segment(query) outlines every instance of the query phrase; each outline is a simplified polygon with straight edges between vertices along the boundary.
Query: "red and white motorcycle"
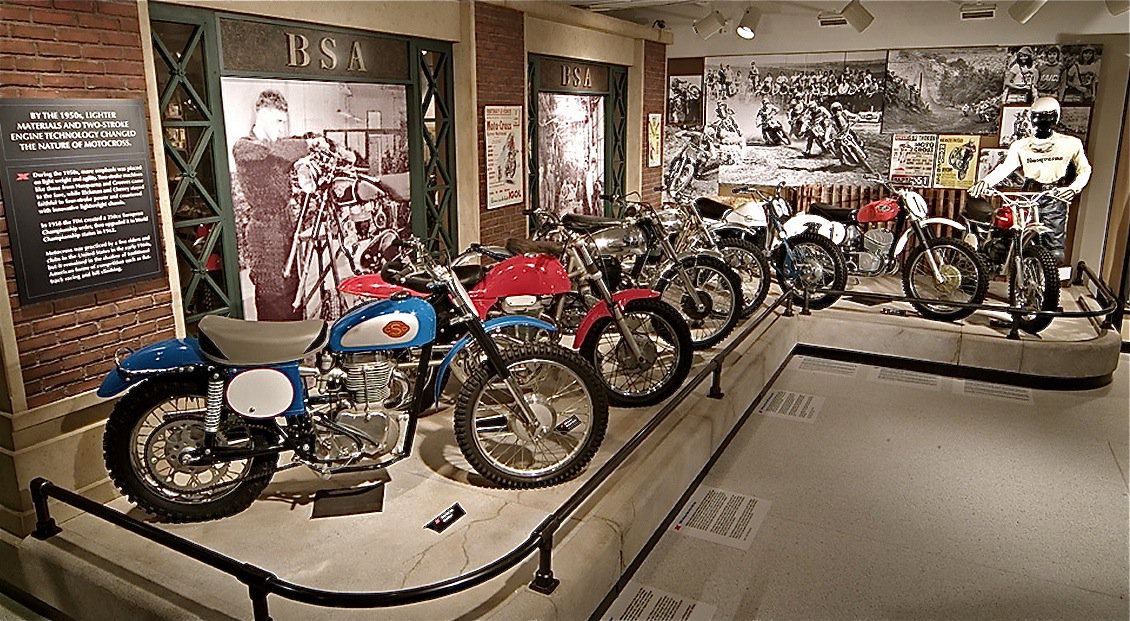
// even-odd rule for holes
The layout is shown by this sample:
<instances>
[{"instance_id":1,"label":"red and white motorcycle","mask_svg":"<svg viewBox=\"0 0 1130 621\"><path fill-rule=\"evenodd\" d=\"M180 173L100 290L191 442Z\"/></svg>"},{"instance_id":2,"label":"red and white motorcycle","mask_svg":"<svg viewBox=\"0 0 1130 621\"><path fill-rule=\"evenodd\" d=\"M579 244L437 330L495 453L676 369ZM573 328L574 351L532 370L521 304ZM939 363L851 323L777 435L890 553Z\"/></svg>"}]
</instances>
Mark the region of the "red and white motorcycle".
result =
<instances>
[{"instance_id":1,"label":"red and white motorcycle","mask_svg":"<svg viewBox=\"0 0 1130 621\"><path fill-rule=\"evenodd\" d=\"M833 207L819 202L811 205L808 213L795 215L785 223L785 231L792 236L812 229L830 239L844 250L849 274L870 277L894 274L901 269L904 292L911 298L978 304L984 300L988 289L987 269L975 250L967 243L949 236L935 236L928 227L935 225L951 228L959 238L967 227L949 218L928 217L928 207L923 197L913 190L896 188L886 180L871 178L889 190L892 196L871 202L858 209ZM911 302L923 317L942 320L956 320L969 316L975 309L935 303ZM913 236L917 243L906 255L902 256Z\"/></svg>"}]
</instances>

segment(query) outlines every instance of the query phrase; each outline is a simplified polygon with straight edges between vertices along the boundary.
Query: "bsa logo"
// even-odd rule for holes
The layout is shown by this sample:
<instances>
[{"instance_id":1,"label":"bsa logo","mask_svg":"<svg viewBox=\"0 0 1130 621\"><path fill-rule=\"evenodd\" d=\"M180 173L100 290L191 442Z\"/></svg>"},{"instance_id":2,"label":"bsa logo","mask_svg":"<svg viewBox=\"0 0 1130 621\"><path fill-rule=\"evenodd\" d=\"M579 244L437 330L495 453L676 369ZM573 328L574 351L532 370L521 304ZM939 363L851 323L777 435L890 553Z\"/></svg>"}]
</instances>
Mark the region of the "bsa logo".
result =
<instances>
[{"instance_id":1,"label":"bsa logo","mask_svg":"<svg viewBox=\"0 0 1130 621\"><path fill-rule=\"evenodd\" d=\"M382 330L386 335L394 339L399 339L408 333L411 329L409 325L402 321L394 320L385 325Z\"/></svg>"}]
</instances>

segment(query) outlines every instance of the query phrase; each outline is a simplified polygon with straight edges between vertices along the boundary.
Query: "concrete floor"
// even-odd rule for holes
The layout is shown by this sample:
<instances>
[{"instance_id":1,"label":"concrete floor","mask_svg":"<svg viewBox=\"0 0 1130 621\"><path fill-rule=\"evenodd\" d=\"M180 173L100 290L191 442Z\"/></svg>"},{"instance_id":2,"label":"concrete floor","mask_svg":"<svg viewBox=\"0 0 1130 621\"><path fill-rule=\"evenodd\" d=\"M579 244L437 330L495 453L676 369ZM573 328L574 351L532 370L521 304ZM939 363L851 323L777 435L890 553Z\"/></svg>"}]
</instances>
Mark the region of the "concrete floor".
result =
<instances>
[{"instance_id":1,"label":"concrete floor","mask_svg":"<svg viewBox=\"0 0 1130 621\"><path fill-rule=\"evenodd\" d=\"M1056 392L1003 387L857 365L822 365L795 356L770 388L815 396L815 417L808 420L752 413L700 485L768 501L769 511L747 547L710 542L669 527L633 576L617 603L652 588L670 605L700 603L692 618L737 619L1128 619L1128 395L1130 356L1122 354L1113 385L1087 392ZM607 619L620 608L614 603L602 616Z\"/></svg>"}]
</instances>

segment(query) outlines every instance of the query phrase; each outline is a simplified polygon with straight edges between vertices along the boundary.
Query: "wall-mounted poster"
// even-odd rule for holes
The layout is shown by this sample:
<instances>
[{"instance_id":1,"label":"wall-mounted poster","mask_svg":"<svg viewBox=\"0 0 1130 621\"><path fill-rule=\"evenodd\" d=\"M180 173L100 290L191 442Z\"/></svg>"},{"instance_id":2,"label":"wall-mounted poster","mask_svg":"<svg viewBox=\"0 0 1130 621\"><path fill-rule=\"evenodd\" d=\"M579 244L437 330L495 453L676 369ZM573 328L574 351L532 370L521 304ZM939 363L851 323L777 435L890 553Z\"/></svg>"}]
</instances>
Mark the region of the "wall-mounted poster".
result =
<instances>
[{"instance_id":1,"label":"wall-mounted poster","mask_svg":"<svg viewBox=\"0 0 1130 621\"><path fill-rule=\"evenodd\" d=\"M406 87L398 85L223 77L221 81L226 123L245 316L265 321L340 316L346 303L337 290L337 283L354 274L377 270L397 252L394 240L411 234Z\"/></svg>"},{"instance_id":2,"label":"wall-mounted poster","mask_svg":"<svg viewBox=\"0 0 1130 621\"><path fill-rule=\"evenodd\" d=\"M976 180L980 181L993 170L1002 163L1005 158L1007 153L1007 149L999 148L988 148L980 150L977 163ZM1023 183L1023 179L1018 168L996 187L1000 189L1008 189L1019 188Z\"/></svg>"},{"instance_id":3,"label":"wall-mounted poster","mask_svg":"<svg viewBox=\"0 0 1130 621\"><path fill-rule=\"evenodd\" d=\"M648 167L656 167L662 165L662 114L648 114Z\"/></svg>"},{"instance_id":4,"label":"wall-mounted poster","mask_svg":"<svg viewBox=\"0 0 1130 621\"><path fill-rule=\"evenodd\" d=\"M558 214L573 213L592 215L603 215L603 203L600 198L604 184L605 145L604 98L598 95L583 95L540 92L538 96L538 124L539 206Z\"/></svg>"},{"instance_id":5,"label":"wall-mounted poster","mask_svg":"<svg viewBox=\"0 0 1130 621\"><path fill-rule=\"evenodd\" d=\"M706 125L704 134L719 162L719 182L800 185L813 183L862 184L868 168L881 171L888 166L890 142L880 135L883 111L884 51L821 54L714 57L705 58Z\"/></svg>"},{"instance_id":6,"label":"wall-mounted poster","mask_svg":"<svg viewBox=\"0 0 1130 621\"><path fill-rule=\"evenodd\" d=\"M703 102L703 96L702 87L703 79L702 75L673 75L669 77L668 99L667 104L668 124L685 127L701 126L703 118L702 112Z\"/></svg>"},{"instance_id":7,"label":"wall-mounted poster","mask_svg":"<svg viewBox=\"0 0 1130 621\"><path fill-rule=\"evenodd\" d=\"M1099 83L1099 72L1101 63L1102 45L1066 45L1062 48L1063 64L1063 73L1061 81L1060 101L1065 104L1076 103L1093 104Z\"/></svg>"},{"instance_id":8,"label":"wall-mounted poster","mask_svg":"<svg viewBox=\"0 0 1130 621\"><path fill-rule=\"evenodd\" d=\"M893 136L889 176L892 184L926 188L932 186L935 169L935 159L938 136L934 134L896 134Z\"/></svg>"},{"instance_id":9,"label":"wall-mounted poster","mask_svg":"<svg viewBox=\"0 0 1130 621\"><path fill-rule=\"evenodd\" d=\"M1062 106L1059 123L1055 126L1055 131L1079 138L1086 145L1089 129L1091 110L1090 106Z\"/></svg>"},{"instance_id":10,"label":"wall-mounted poster","mask_svg":"<svg viewBox=\"0 0 1130 621\"><path fill-rule=\"evenodd\" d=\"M934 187L938 188L961 189L967 189L974 184L977 171L979 144L980 137L972 135L940 135L938 139Z\"/></svg>"},{"instance_id":11,"label":"wall-mounted poster","mask_svg":"<svg viewBox=\"0 0 1130 621\"><path fill-rule=\"evenodd\" d=\"M883 131L893 133L930 132L961 134L990 135L996 133L1000 102L1008 54L1004 47L971 47L900 50L891 50L888 54L885 109Z\"/></svg>"},{"instance_id":12,"label":"wall-mounted poster","mask_svg":"<svg viewBox=\"0 0 1130 621\"><path fill-rule=\"evenodd\" d=\"M487 210L524 202L524 154L522 150L522 106L484 106L485 136L485 151L487 198Z\"/></svg>"},{"instance_id":13,"label":"wall-mounted poster","mask_svg":"<svg viewBox=\"0 0 1130 621\"><path fill-rule=\"evenodd\" d=\"M1018 139L1030 136L1032 128L1029 116L1029 106L1009 106L1002 109L998 135L999 145L1005 147Z\"/></svg>"}]
</instances>

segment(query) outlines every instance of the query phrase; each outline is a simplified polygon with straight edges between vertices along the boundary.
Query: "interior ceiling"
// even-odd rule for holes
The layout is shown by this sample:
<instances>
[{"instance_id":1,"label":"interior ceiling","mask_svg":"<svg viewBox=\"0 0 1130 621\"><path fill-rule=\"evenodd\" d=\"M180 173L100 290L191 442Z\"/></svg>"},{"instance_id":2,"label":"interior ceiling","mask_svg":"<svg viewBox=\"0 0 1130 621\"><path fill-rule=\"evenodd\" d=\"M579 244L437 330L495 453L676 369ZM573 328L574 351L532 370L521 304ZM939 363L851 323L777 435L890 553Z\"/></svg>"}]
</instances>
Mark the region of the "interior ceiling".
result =
<instances>
[{"instance_id":1,"label":"interior ceiling","mask_svg":"<svg viewBox=\"0 0 1130 621\"><path fill-rule=\"evenodd\" d=\"M712 1L698 0L596 0L583 2L572 2L574 6L618 18L649 26L660 20L670 25L689 25L713 11L718 9L726 18L738 19L748 6L754 5L764 14L811 15L839 11L847 4L848 0L812 0L800 1L774 0L716 0Z\"/></svg>"}]
</instances>

